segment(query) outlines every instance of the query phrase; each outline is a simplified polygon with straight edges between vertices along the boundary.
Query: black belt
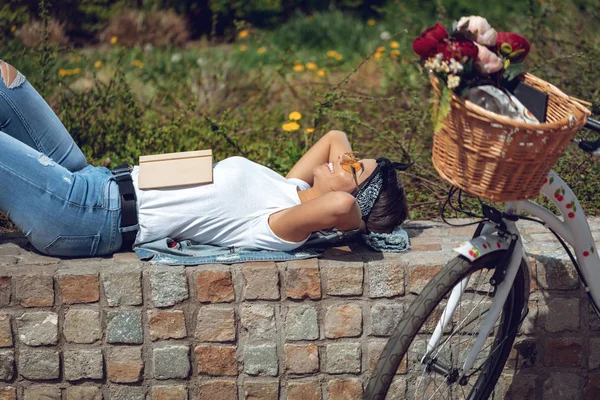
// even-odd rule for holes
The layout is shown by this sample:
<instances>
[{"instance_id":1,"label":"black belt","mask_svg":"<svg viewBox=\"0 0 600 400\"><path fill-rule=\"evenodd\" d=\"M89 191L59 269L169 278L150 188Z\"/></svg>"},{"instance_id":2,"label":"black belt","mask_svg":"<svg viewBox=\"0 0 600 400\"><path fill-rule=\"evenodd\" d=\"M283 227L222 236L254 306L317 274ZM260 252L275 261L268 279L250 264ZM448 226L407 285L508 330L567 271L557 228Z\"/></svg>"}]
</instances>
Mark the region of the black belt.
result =
<instances>
[{"instance_id":1,"label":"black belt","mask_svg":"<svg viewBox=\"0 0 600 400\"><path fill-rule=\"evenodd\" d=\"M138 229L139 230L136 201L136 195L131 176L131 168L128 164L124 163L111 170L115 180L118 184L121 202L121 231L123 240L121 250L131 250L135 241Z\"/></svg>"}]
</instances>

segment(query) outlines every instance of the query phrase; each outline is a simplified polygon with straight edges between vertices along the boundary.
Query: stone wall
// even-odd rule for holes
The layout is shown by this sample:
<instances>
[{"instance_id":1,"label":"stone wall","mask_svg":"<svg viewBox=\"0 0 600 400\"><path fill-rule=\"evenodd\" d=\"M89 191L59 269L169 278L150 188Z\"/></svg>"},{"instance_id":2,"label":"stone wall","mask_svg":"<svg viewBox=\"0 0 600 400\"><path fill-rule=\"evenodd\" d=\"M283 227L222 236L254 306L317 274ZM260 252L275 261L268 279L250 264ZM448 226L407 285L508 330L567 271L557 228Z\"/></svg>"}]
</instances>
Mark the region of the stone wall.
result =
<instances>
[{"instance_id":1,"label":"stone wall","mask_svg":"<svg viewBox=\"0 0 600 400\"><path fill-rule=\"evenodd\" d=\"M0 400L15 399L154 399L361 399L370 371L389 333L413 297L453 254L452 247L469 236L474 228L454 228L431 222L411 222L408 226L413 251L403 254L378 254L359 245L330 249L322 258L284 263L254 263L189 267L162 267L139 262L133 254L121 253L109 258L63 260L35 254L21 236L0 236ZM600 321L591 310L572 267L560 252L558 243L539 226L523 224L524 240L533 270L531 309L494 398L521 399L600 399ZM404 399L408 376L401 368L389 398ZM593 221L594 232L599 231L599 221Z\"/></svg>"}]
</instances>

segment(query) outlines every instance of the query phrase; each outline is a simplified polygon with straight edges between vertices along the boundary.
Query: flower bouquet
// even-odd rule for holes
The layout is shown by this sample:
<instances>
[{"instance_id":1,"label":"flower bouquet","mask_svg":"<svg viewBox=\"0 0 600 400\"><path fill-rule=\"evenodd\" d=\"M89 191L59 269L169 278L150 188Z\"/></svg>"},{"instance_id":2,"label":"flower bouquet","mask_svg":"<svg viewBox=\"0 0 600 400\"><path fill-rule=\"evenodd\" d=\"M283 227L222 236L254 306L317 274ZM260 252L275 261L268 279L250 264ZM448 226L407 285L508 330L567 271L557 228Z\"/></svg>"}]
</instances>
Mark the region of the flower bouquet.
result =
<instances>
[{"instance_id":1,"label":"flower bouquet","mask_svg":"<svg viewBox=\"0 0 600 400\"><path fill-rule=\"evenodd\" d=\"M439 82L440 96L433 109L432 117L435 131L439 130L450 109L451 91L464 98L468 98L469 89L480 86L489 85L500 88L525 71L523 62L530 50L530 42L522 36L511 32L498 32L492 28L485 18L478 16L461 17L455 25L455 29L450 35L444 26L438 23L424 31L422 35L414 40L412 46L413 51L419 55L423 66L433 74Z\"/></svg>"}]
</instances>

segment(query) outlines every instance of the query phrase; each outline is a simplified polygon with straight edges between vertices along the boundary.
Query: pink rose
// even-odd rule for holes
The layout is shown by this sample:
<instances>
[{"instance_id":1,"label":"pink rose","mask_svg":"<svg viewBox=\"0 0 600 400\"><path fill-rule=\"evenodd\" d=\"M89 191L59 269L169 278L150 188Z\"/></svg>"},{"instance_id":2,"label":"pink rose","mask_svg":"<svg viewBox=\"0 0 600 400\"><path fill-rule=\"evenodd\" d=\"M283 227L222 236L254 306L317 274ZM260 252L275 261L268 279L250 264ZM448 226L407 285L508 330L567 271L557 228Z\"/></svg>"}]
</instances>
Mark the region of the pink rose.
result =
<instances>
[{"instance_id":1,"label":"pink rose","mask_svg":"<svg viewBox=\"0 0 600 400\"><path fill-rule=\"evenodd\" d=\"M476 64L480 71L487 74L492 74L501 70L504 64L502 59L493 52L486 47L476 43L476 45L478 48L478 60Z\"/></svg>"},{"instance_id":2,"label":"pink rose","mask_svg":"<svg viewBox=\"0 0 600 400\"><path fill-rule=\"evenodd\" d=\"M488 46L495 46L497 39L497 33L495 29L493 29L485 18L478 16L470 16L468 17L461 17L458 22L457 27L459 28L468 23L467 29L475 35L477 43Z\"/></svg>"}]
</instances>

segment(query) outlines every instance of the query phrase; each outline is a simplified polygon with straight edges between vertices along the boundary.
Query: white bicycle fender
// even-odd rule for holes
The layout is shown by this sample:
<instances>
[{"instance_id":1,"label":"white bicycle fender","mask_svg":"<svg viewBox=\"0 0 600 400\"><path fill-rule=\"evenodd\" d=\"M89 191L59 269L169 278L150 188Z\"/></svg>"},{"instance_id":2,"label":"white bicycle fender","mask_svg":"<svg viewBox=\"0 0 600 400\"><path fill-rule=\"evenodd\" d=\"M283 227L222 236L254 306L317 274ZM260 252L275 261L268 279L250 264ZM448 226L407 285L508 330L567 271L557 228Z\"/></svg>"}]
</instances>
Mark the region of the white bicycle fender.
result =
<instances>
[{"instance_id":1,"label":"white bicycle fender","mask_svg":"<svg viewBox=\"0 0 600 400\"><path fill-rule=\"evenodd\" d=\"M505 238L500 237L496 235L483 235L464 242L455 248L454 250L471 261L473 261L494 251L505 250L509 248L509 241Z\"/></svg>"}]
</instances>

